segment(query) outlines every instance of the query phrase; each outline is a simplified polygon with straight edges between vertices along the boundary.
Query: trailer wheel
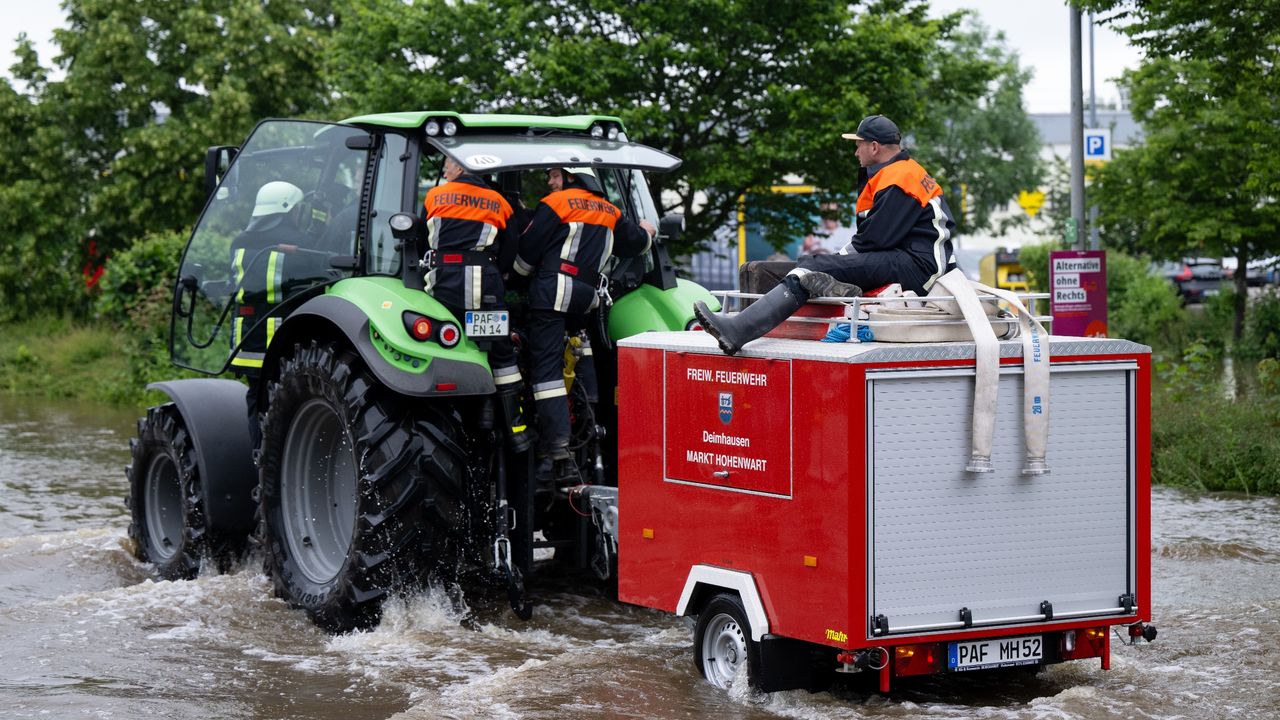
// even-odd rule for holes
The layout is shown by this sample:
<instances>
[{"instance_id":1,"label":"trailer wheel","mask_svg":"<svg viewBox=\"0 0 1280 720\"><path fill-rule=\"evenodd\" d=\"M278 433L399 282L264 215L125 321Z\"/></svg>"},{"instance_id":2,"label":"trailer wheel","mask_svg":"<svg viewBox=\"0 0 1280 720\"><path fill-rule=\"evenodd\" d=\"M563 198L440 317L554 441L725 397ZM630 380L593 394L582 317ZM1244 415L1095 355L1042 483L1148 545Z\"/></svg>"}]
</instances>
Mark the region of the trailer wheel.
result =
<instances>
[{"instance_id":1,"label":"trailer wheel","mask_svg":"<svg viewBox=\"0 0 1280 720\"><path fill-rule=\"evenodd\" d=\"M379 620L382 603L390 593L420 586L436 563L443 563L447 534L460 523L468 470L457 413L418 402L415 408L377 383L356 355L332 345L313 342L281 360L279 380L271 384L262 433L258 536L265 553L265 566L278 596L305 610L320 627L337 632L370 627Z\"/></svg>"},{"instance_id":2,"label":"trailer wheel","mask_svg":"<svg viewBox=\"0 0 1280 720\"><path fill-rule=\"evenodd\" d=\"M751 630L742 601L737 594L720 593L713 597L699 614L694 633L695 663L699 671L707 681L718 688L725 689L729 688L740 669L745 665L749 682L752 687L758 686L759 644L751 639Z\"/></svg>"},{"instance_id":3,"label":"trailer wheel","mask_svg":"<svg viewBox=\"0 0 1280 720\"><path fill-rule=\"evenodd\" d=\"M131 461L126 469L130 490L128 501L131 517L128 533L134 542L134 553L139 560L153 564L159 577L168 580L191 579L197 576L206 544L202 486L192 440L180 415L172 402L161 406L149 408L146 416L138 421L138 436L130 441Z\"/></svg>"}]
</instances>

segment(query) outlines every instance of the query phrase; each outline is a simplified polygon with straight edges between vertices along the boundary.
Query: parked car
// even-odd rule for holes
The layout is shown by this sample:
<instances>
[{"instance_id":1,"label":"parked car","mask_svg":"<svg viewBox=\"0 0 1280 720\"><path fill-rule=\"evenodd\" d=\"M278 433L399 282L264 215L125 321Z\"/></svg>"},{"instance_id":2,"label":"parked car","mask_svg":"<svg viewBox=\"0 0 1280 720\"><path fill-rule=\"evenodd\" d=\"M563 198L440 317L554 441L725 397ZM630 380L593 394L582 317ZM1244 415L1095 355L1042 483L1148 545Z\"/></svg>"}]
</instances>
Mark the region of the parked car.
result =
<instances>
[{"instance_id":1,"label":"parked car","mask_svg":"<svg viewBox=\"0 0 1280 720\"><path fill-rule=\"evenodd\" d=\"M1226 276L1220 260L1215 258L1185 258L1180 261L1161 263L1158 267L1160 273L1177 287L1184 303L1194 303L1201 302L1207 297L1217 295L1220 291Z\"/></svg>"},{"instance_id":2,"label":"parked car","mask_svg":"<svg viewBox=\"0 0 1280 720\"><path fill-rule=\"evenodd\" d=\"M1280 257L1269 257L1250 261L1247 268L1246 282L1249 287L1256 287L1280 283ZM1230 280L1234 279L1235 266L1226 266L1225 271L1225 279Z\"/></svg>"}]
</instances>

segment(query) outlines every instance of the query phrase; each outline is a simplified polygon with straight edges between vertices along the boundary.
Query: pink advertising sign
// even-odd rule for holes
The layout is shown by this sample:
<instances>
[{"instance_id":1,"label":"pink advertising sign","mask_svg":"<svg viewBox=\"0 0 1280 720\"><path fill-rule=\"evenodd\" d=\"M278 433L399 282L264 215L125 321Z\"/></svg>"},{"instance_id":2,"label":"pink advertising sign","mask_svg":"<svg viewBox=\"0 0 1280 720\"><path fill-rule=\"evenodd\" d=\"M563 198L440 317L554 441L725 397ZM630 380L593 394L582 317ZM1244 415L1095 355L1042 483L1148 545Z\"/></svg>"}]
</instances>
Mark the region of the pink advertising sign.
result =
<instances>
[{"instance_id":1,"label":"pink advertising sign","mask_svg":"<svg viewBox=\"0 0 1280 720\"><path fill-rule=\"evenodd\" d=\"M1090 337L1105 337L1107 333L1107 291L1105 250L1087 251L1064 250L1050 252L1050 276L1051 308L1054 319L1052 330L1053 335Z\"/></svg>"}]
</instances>

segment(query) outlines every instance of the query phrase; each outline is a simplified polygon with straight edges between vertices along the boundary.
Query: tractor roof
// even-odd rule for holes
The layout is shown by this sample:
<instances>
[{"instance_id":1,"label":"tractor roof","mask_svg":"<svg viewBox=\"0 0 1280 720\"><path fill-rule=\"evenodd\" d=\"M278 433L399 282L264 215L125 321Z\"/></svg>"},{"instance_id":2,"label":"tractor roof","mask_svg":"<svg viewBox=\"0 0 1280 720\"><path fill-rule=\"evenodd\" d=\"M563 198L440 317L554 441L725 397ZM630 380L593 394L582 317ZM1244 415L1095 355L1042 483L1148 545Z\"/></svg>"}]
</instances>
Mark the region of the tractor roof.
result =
<instances>
[{"instance_id":1,"label":"tractor roof","mask_svg":"<svg viewBox=\"0 0 1280 720\"><path fill-rule=\"evenodd\" d=\"M343 124L377 125L400 128L419 128L430 118L455 118L466 128L539 128L588 131L593 123L603 121L613 122L622 125L620 118L613 116L590 115L548 116L516 114L468 114L445 111L409 111L363 115L342 120Z\"/></svg>"}]
</instances>

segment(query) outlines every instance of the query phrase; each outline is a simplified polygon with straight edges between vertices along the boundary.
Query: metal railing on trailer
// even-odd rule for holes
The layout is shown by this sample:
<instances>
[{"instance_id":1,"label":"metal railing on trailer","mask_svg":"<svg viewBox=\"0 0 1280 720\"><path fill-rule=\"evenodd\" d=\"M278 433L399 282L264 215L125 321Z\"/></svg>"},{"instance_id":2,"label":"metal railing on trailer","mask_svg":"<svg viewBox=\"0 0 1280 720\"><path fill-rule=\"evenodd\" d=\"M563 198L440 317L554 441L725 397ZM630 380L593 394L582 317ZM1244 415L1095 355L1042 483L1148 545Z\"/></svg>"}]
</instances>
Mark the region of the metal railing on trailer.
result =
<instances>
[{"instance_id":1,"label":"metal railing on trailer","mask_svg":"<svg viewBox=\"0 0 1280 720\"><path fill-rule=\"evenodd\" d=\"M950 319L935 318L878 320L874 311L863 311L868 306L914 307L923 309L926 305L937 302L956 301L955 296L939 295L920 297L830 297L810 298L807 302L825 305L845 306L841 315L824 317L816 316L792 316L787 322L822 323L830 326L847 323L868 326L874 332L877 327L885 327L966 325L965 320L957 316L944 316ZM1051 297L1049 293L1015 293L1016 297L1026 306L1033 319L1051 328L1053 318L1051 314L1038 314L1038 301L1046 301ZM723 308L736 307L747 301L752 301L761 298L763 294L734 291L712 291L713 295L721 299ZM997 316L990 317L991 325L1011 330L1018 322L1016 316L1002 308ZM1002 303L1001 299L995 296L979 294L979 302ZM860 342L856 332L851 332L847 342Z\"/></svg>"}]
</instances>

